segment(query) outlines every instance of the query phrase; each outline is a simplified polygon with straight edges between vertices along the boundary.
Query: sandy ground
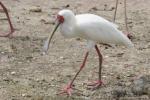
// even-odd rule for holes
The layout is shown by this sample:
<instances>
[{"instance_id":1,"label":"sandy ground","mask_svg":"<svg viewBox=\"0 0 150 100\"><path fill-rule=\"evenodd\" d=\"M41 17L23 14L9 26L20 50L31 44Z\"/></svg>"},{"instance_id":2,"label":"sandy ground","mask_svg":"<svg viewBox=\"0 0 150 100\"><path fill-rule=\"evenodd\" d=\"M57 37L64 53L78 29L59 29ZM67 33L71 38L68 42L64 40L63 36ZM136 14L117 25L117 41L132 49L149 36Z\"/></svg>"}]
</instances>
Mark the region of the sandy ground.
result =
<instances>
[{"instance_id":1,"label":"sandy ground","mask_svg":"<svg viewBox=\"0 0 150 100\"><path fill-rule=\"evenodd\" d=\"M104 84L100 89L93 91L87 89L86 83L93 80L96 80L98 76L98 58L96 54L94 49L90 53L86 66L77 79L74 84L78 90L74 90L72 97L62 96L57 96L56 93L70 81L78 70L81 63L83 59L86 49L86 40L66 39L61 36L59 32L54 36L54 40L51 46L48 54L43 56L41 53L43 43L53 27L54 18L57 12L62 9L67 8L72 10L76 13L91 13L99 15L111 21L112 21L114 12L115 0L1 0L5 5L8 9L11 17L12 22L16 30L14 34L12 39L4 38L0 38L0 100L68 100L72 99L79 100L123 100L149 100L150 96L150 35L150 0L127 0L127 5L128 23L130 32L132 33L134 37L132 41L135 45L135 50L126 48L122 46L112 47L108 47L101 45L99 45L100 48L104 57L103 68L102 72ZM119 9L117 13L117 18L116 22L120 27L121 30L125 31L124 17L123 12L123 0L119 0ZM8 25L5 14L2 12L0 12L0 32L8 32ZM43 10L41 11L32 11L36 9Z\"/></svg>"}]
</instances>

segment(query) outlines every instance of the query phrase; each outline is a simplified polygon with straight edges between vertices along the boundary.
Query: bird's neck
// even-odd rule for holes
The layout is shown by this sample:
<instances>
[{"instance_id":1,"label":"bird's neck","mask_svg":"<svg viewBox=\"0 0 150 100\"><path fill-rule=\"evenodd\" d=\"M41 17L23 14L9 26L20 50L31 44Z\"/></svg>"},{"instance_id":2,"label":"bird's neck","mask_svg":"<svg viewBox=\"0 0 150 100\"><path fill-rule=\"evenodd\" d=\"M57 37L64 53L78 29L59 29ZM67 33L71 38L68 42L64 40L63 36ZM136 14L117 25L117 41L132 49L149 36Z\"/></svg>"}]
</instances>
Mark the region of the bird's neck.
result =
<instances>
[{"instance_id":1,"label":"bird's neck","mask_svg":"<svg viewBox=\"0 0 150 100\"><path fill-rule=\"evenodd\" d=\"M76 24L76 20L74 15L73 17L72 17L68 20L65 21L64 24L70 26L70 27L74 27Z\"/></svg>"},{"instance_id":2,"label":"bird's neck","mask_svg":"<svg viewBox=\"0 0 150 100\"><path fill-rule=\"evenodd\" d=\"M66 21L60 26L60 31L64 37L71 38L76 37L76 19L74 18L71 19Z\"/></svg>"}]
</instances>

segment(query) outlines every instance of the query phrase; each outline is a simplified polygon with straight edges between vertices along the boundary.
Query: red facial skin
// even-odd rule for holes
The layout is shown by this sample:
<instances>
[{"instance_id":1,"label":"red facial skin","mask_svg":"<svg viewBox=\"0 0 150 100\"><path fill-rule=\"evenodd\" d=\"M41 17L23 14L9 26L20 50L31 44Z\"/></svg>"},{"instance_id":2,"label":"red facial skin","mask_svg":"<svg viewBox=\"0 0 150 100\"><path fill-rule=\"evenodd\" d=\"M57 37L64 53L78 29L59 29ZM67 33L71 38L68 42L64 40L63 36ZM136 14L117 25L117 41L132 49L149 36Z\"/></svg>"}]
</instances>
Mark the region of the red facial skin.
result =
<instances>
[{"instance_id":1,"label":"red facial skin","mask_svg":"<svg viewBox=\"0 0 150 100\"><path fill-rule=\"evenodd\" d=\"M64 17L60 15L57 15L57 20L58 18L59 23L63 23L64 21Z\"/></svg>"}]
</instances>

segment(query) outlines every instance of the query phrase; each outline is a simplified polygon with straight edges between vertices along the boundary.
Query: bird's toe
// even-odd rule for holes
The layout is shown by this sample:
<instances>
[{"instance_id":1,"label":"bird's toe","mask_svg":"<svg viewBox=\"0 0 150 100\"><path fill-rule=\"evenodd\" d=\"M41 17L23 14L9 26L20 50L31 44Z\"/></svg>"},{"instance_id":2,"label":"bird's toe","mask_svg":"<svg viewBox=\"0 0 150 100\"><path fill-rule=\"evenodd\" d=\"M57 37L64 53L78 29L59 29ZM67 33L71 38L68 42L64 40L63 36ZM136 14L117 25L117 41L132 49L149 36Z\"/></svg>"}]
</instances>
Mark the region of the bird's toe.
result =
<instances>
[{"instance_id":1,"label":"bird's toe","mask_svg":"<svg viewBox=\"0 0 150 100\"><path fill-rule=\"evenodd\" d=\"M62 89L61 89L59 93L56 94L58 95L67 94L69 96L73 95L72 94L73 89L73 85L70 85L70 84L66 86Z\"/></svg>"},{"instance_id":2,"label":"bird's toe","mask_svg":"<svg viewBox=\"0 0 150 100\"><path fill-rule=\"evenodd\" d=\"M86 89L93 90L100 88L101 85L102 87L103 82L100 80L96 80L98 81L90 82L91 83L87 84L88 88Z\"/></svg>"}]
</instances>

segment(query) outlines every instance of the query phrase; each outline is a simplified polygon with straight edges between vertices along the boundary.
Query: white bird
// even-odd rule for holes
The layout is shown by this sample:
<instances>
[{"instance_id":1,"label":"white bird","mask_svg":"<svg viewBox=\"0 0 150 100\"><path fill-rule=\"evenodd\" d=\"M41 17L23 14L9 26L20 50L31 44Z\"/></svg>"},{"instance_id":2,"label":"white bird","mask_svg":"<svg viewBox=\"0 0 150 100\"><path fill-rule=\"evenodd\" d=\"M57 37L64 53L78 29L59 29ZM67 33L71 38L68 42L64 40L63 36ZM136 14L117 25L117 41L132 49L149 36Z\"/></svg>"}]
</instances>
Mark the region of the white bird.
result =
<instances>
[{"instance_id":1,"label":"white bird","mask_svg":"<svg viewBox=\"0 0 150 100\"><path fill-rule=\"evenodd\" d=\"M116 24L112 23L101 17L93 14L82 14L76 15L70 10L65 9L58 12L57 17L57 24L52 33L48 38L44 45L43 51L44 49L45 53L48 49L49 47L49 45L54 34L58 27L59 27L60 31L64 37L72 38L79 37L87 40L88 42L88 49L85 56L84 60L81 66L79 71L78 71L73 79L63 90L60 94L65 93L66 93L69 95L71 95L73 88L73 83L77 76L85 65L89 52L91 48L95 47L96 50L99 58L99 76L98 80L88 86L92 86L92 89L96 89L100 87L102 84L101 78L102 60L103 58L96 44L97 42L102 43L109 44L111 43L124 45L128 47L133 47L133 43L127 38L128 37L116 28L118 27Z\"/></svg>"}]
</instances>

